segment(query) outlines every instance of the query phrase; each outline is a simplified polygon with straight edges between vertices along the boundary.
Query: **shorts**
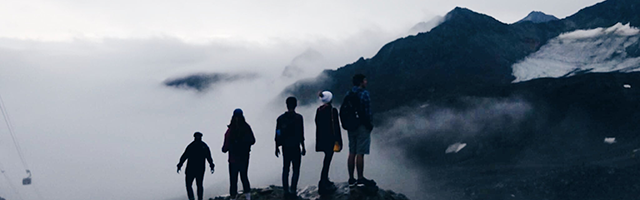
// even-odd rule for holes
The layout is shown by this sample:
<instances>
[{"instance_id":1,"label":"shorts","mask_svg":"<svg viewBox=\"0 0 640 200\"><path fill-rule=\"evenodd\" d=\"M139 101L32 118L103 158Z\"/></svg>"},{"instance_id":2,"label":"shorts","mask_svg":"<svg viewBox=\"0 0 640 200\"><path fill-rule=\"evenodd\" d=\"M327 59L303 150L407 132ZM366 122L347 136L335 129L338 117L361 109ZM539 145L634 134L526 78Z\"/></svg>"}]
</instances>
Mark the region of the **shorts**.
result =
<instances>
[{"instance_id":1,"label":"shorts","mask_svg":"<svg viewBox=\"0 0 640 200\"><path fill-rule=\"evenodd\" d=\"M368 130L363 126L359 126L357 130L353 131L348 131L349 145L349 153L352 154L369 154L371 141L370 131Z\"/></svg>"}]
</instances>

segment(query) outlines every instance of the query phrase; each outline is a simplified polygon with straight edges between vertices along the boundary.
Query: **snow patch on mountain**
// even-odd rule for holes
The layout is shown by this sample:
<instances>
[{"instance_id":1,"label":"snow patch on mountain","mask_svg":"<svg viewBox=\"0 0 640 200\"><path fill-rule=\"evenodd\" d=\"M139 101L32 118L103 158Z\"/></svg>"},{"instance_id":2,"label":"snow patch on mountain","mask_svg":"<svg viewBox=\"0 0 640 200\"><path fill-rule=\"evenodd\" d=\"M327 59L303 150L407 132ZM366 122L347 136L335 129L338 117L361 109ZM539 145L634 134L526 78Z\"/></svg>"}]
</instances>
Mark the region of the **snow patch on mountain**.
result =
<instances>
[{"instance_id":1,"label":"snow patch on mountain","mask_svg":"<svg viewBox=\"0 0 640 200\"><path fill-rule=\"evenodd\" d=\"M627 72L640 71L640 57L633 52L638 51L640 35L640 29L619 23L609 28L599 28L587 30L579 30L563 34L551 40L538 51L525 58L524 60L513 65L513 74L516 78L515 82L520 82L538 78L551 77L565 77L588 72Z\"/></svg>"}]
</instances>

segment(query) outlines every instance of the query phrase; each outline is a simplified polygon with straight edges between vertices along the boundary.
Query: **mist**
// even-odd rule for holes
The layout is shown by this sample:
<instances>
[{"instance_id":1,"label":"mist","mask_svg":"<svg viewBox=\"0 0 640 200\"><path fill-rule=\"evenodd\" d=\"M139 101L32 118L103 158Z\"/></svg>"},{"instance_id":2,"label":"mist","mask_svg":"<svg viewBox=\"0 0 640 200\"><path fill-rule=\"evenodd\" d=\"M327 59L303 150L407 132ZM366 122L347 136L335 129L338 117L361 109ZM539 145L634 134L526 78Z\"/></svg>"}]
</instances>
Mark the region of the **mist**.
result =
<instances>
[{"instance_id":1,"label":"mist","mask_svg":"<svg viewBox=\"0 0 640 200\"><path fill-rule=\"evenodd\" d=\"M0 38L0 92L33 177L33 185L21 186L20 181L26 175L4 123L0 125L0 141L2 151L7 153L0 155L1 166L8 178L0 182L0 196L9 199L180 199L185 197L184 174L176 174L176 165L184 149L192 140L192 132L199 131L204 134L203 139L211 148L217 172L205 175L205 198L228 194L227 155L220 152L224 133L234 108L243 108L248 123L252 126L258 142L253 146L249 172L252 188L280 184L282 160L275 157L273 137L276 117L286 110L281 92L287 86L301 79L314 77L324 69L333 69L356 60L360 57L370 57L386 42L406 34L404 30L389 32L378 30L364 30L343 40L323 39L304 41L277 41L270 44L223 40L202 44L192 44L170 36L145 39L78 39L60 42ZM381 150L373 146L371 156L367 158L367 176L379 180L381 187L409 194L419 188L408 186L417 181L403 165L397 152ZM315 127L313 119L317 105L298 108L305 120L306 145L309 153L303 159L300 188L318 183L323 154L314 152ZM252 77L214 82L215 86L194 90L187 87L168 87L165 82L195 75L196 74L256 74ZM346 164L347 150L335 155L330 177L335 181L347 181ZM311 49L322 56L307 62L298 62L295 58ZM285 66L299 65L301 71L294 76L282 76Z\"/></svg>"},{"instance_id":2,"label":"mist","mask_svg":"<svg viewBox=\"0 0 640 200\"><path fill-rule=\"evenodd\" d=\"M395 152L402 163L414 176L419 177L415 183L420 190L413 191L412 195L418 199L464 199L460 192L460 184L453 184L459 178L472 179L472 175L451 174L451 170L461 166L472 165L477 168L482 168L483 163L500 164L502 160L488 156L501 148L511 145L522 136L521 130L525 122L531 123L530 119L534 112L534 106L522 97L514 96L500 98L462 97L455 103L438 104L432 103L425 103L404 107L381 114L378 118L383 118L384 123L374 130L374 141L384 152Z\"/></svg>"}]
</instances>

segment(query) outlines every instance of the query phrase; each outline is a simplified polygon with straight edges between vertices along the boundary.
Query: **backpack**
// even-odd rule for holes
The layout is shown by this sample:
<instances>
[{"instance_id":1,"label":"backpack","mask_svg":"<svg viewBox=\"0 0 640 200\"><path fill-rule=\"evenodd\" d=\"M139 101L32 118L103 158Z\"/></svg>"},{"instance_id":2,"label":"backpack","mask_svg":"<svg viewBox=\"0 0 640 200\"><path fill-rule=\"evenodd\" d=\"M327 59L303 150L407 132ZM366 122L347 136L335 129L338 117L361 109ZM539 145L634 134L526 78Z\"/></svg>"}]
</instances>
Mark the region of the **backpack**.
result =
<instances>
[{"instance_id":1,"label":"backpack","mask_svg":"<svg viewBox=\"0 0 640 200\"><path fill-rule=\"evenodd\" d=\"M342 126L345 130L352 131L356 130L359 127L360 123L359 111L360 105L360 99L358 93L350 92L345 96L340 109L339 116Z\"/></svg>"}]
</instances>

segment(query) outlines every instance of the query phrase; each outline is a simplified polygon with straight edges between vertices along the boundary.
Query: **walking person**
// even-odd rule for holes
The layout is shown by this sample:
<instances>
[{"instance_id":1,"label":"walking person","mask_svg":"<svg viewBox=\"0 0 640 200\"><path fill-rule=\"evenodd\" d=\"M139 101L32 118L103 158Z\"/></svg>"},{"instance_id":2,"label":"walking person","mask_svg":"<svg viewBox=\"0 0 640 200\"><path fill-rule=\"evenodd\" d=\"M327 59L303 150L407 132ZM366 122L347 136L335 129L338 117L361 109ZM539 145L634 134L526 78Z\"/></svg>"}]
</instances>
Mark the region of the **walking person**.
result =
<instances>
[{"instance_id":1,"label":"walking person","mask_svg":"<svg viewBox=\"0 0 640 200\"><path fill-rule=\"evenodd\" d=\"M366 90L367 82L366 76L359 74L355 74L352 79L353 87L346 95L340 109L340 117L343 127L348 131L349 147L348 168L349 178L348 182L351 187L355 187L357 185L374 186L376 185L375 181L364 178L364 156L370 153L371 134L370 134L373 129L372 120L372 113L370 107L370 103L371 101L369 92ZM357 166L357 171L358 179L354 179L354 170Z\"/></svg>"},{"instance_id":2,"label":"walking person","mask_svg":"<svg viewBox=\"0 0 640 200\"><path fill-rule=\"evenodd\" d=\"M334 183L329 180L329 170L332 159L335 152L341 152L343 144L341 133L338 110L332 106L332 100L333 96L331 92L327 91L323 91L318 95L323 104L317 108L315 119L316 129L316 152L323 152L324 156L323 165L318 186L320 195L327 193L333 192L336 188Z\"/></svg>"},{"instance_id":3,"label":"walking person","mask_svg":"<svg viewBox=\"0 0 640 200\"><path fill-rule=\"evenodd\" d=\"M275 142L276 144L276 150L275 154L277 158L280 153L279 147L282 146L283 164L282 181L285 194L285 199L293 198L297 196L297 184L299 179L301 160L301 156L306 155L306 150L304 142L304 138L303 117L294 111L297 106L297 99L294 97L287 97L286 102L288 111L281 115L277 118ZM289 187L289 170L292 165L292 173L291 184Z\"/></svg>"},{"instance_id":4,"label":"walking person","mask_svg":"<svg viewBox=\"0 0 640 200\"><path fill-rule=\"evenodd\" d=\"M251 128L244 118L242 109L235 109L230 123L224 137L224 143L222 149L223 154L228 152L229 160L228 158L229 165L230 191L231 199L235 199L238 194L237 188L238 176L239 174L243 187L243 194L245 194L247 200L251 200L251 189L248 176L249 157L252 145L255 144L255 138Z\"/></svg>"},{"instance_id":5,"label":"walking person","mask_svg":"<svg viewBox=\"0 0 640 200\"><path fill-rule=\"evenodd\" d=\"M177 166L177 173L180 173L181 168L184 162L187 161L187 166L185 170L185 178L187 193L189 200L194 200L194 196L192 186L194 179L196 180L198 200L203 200L203 182L205 170L205 160L208 161L212 174L214 173L214 169L215 165L211 156L210 150L208 146L202 139L203 134L199 132L195 132L193 136L194 136L194 141L189 144L180 158L180 160Z\"/></svg>"}]
</instances>

